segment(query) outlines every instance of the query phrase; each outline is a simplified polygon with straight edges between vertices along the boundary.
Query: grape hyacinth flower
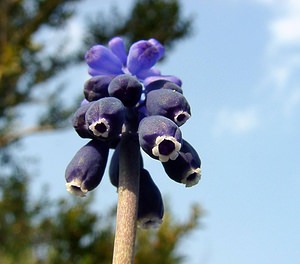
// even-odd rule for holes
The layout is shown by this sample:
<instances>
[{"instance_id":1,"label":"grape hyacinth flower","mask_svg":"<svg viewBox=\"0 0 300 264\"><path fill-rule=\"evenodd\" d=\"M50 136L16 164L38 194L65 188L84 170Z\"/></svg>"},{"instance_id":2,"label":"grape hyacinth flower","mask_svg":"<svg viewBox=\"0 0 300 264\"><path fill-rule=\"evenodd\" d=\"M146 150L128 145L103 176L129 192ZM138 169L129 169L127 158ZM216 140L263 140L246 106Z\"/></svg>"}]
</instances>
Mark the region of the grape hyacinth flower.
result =
<instances>
[{"instance_id":1,"label":"grape hyacinth flower","mask_svg":"<svg viewBox=\"0 0 300 264\"><path fill-rule=\"evenodd\" d=\"M189 187L196 185L201 177L201 162L196 150L183 138L181 127L191 118L191 108L184 94L181 80L175 76L169 75L162 75L155 65L164 55L164 47L156 39L142 40L132 43L127 54L124 40L118 36L109 41L108 46L96 45L87 51L85 58L91 78L85 82L83 89L84 99L73 116L72 124L79 137L91 140L79 150L67 167L65 174L67 190L76 195L83 196L88 192L96 188L100 183L104 173L108 157L109 150L114 151L109 165L109 176L112 184L118 188L118 196L127 189L122 184L129 183L137 186L140 192L130 191L137 196L136 219L142 228L157 226L162 222L164 210L161 194L149 172L144 166L141 150L152 158L161 162L168 177L176 182ZM131 170L138 174L136 178L122 172L136 165L136 170ZM129 159L137 147L135 159L126 166L123 158ZM124 141L130 144L124 153Z\"/></svg>"},{"instance_id":2,"label":"grape hyacinth flower","mask_svg":"<svg viewBox=\"0 0 300 264\"><path fill-rule=\"evenodd\" d=\"M141 121L138 128L139 140L140 145L147 154L153 158L158 159L163 162L170 160L168 159L174 160L178 157L181 146L182 138L181 132L177 125L171 120L163 116L156 115L158 116L151 116L143 118Z\"/></svg>"},{"instance_id":3,"label":"grape hyacinth flower","mask_svg":"<svg viewBox=\"0 0 300 264\"><path fill-rule=\"evenodd\" d=\"M196 151L187 141L183 140L183 143L178 156L175 160L170 160L166 162L162 163L166 173L171 179L177 182L182 183L186 185L186 187L190 187L197 184L201 178L201 161Z\"/></svg>"},{"instance_id":4,"label":"grape hyacinth flower","mask_svg":"<svg viewBox=\"0 0 300 264\"><path fill-rule=\"evenodd\" d=\"M96 140L92 140L84 146L78 151L69 164L66 169L66 174L65 174L67 190L72 193L80 196L84 196L87 192L92 190L97 187L102 179L105 169L108 156L109 147L103 142Z\"/></svg>"}]
</instances>

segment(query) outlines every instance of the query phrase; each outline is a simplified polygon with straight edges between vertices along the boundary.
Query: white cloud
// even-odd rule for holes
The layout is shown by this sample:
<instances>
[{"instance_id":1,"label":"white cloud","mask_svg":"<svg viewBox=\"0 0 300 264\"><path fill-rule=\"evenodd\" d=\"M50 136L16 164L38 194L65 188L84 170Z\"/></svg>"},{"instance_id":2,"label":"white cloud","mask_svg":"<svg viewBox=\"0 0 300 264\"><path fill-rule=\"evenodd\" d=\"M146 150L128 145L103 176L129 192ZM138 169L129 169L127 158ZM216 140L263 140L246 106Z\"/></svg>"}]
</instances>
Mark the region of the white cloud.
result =
<instances>
[{"instance_id":1,"label":"white cloud","mask_svg":"<svg viewBox=\"0 0 300 264\"><path fill-rule=\"evenodd\" d=\"M225 133L240 134L244 134L254 130L258 127L259 123L259 118L258 111L255 107L250 107L245 109L229 109L227 108L221 109L217 115L216 120L214 127L214 134L217 136L221 135Z\"/></svg>"},{"instance_id":2,"label":"white cloud","mask_svg":"<svg viewBox=\"0 0 300 264\"><path fill-rule=\"evenodd\" d=\"M265 78L262 82L263 86L268 88L271 98L277 100L277 107L281 108L283 114L287 114L291 115L300 110L300 100L297 99L300 92L300 78L299 74L300 66L300 0L280 0L268 1L258 0L256 1L266 5L270 10L271 14L271 18L266 26L269 32L269 39L266 45L266 55L265 59L266 67L266 74Z\"/></svg>"}]
</instances>

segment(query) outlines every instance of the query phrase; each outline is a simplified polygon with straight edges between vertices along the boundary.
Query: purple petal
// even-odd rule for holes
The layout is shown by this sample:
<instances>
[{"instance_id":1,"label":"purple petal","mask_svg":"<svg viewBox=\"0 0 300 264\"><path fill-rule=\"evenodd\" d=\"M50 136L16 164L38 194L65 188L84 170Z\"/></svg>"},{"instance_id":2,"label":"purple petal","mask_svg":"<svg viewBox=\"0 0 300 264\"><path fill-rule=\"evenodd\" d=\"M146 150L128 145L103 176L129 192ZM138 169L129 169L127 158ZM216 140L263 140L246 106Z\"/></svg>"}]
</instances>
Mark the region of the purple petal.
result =
<instances>
[{"instance_id":1,"label":"purple petal","mask_svg":"<svg viewBox=\"0 0 300 264\"><path fill-rule=\"evenodd\" d=\"M150 42L148 41L143 40L136 42L130 47L128 56L127 61L127 66L129 70L133 75L137 75L139 72L144 70L149 69L157 62L160 57L160 52L157 47Z\"/></svg>"},{"instance_id":2,"label":"purple petal","mask_svg":"<svg viewBox=\"0 0 300 264\"><path fill-rule=\"evenodd\" d=\"M109 41L108 45L111 51L117 56L124 66L125 66L127 61L127 56L124 41L122 38L118 37L114 37Z\"/></svg>"},{"instance_id":3,"label":"purple petal","mask_svg":"<svg viewBox=\"0 0 300 264\"><path fill-rule=\"evenodd\" d=\"M85 55L85 59L87 64L92 68L98 71L103 72L114 74L118 74L122 73L122 64L118 57L110 50L107 48L101 45L94 45L90 50L89 49Z\"/></svg>"}]
</instances>

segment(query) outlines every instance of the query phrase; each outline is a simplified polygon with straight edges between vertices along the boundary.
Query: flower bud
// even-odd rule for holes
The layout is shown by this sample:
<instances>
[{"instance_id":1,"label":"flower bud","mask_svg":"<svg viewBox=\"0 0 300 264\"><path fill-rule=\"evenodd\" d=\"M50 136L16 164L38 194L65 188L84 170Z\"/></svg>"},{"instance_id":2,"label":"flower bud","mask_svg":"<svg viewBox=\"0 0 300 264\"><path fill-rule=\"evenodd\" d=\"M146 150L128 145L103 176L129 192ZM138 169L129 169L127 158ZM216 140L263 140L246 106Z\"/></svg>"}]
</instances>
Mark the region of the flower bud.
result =
<instances>
[{"instance_id":1,"label":"flower bud","mask_svg":"<svg viewBox=\"0 0 300 264\"><path fill-rule=\"evenodd\" d=\"M159 226L162 222L163 215L164 213L164 209L162 197L160 192L158 188L155 184L149 173L146 169L141 169L140 174L139 196L138 203L138 217L137 215L138 226L142 228L149 228L153 227L154 228Z\"/></svg>"},{"instance_id":2,"label":"flower bud","mask_svg":"<svg viewBox=\"0 0 300 264\"><path fill-rule=\"evenodd\" d=\"M119 99L112 97L106 97L92 103L92 104L87 111L85 117L87 126L90 132L97 138L105 140L110 140L117 137L121 134L125 116L124 111L124 107L122 103Z\"/></svg>"},{"instance_id":3,"label":"flower bud","mask_svg":"<svg viewBox=\"0 0 300 264\"><path fill-rule=\"evenodd\" d=\"M132 107L136 105L139 101L142 93L142 85L137 79L137 78L127 74L122 74L124 75L119 75L114 78L113 78L108 87L108 91L109 95L117 98L122 101L123 105L127 107Z\"/></svg>"},{"instance_id":4,"label":"flower bud","mask_svg":"<svg viewBox=\"0 0 300 264\"><path fill-rule=\"evenodd\" d=\"M121 74L122 72L122 64L118 57L110 50L107 48L101 45L95 45L90 49L86 52L85 57L86 62L90 68L94 70L94 74L97 74L97 72L103 74ZM92 73L93 71L89 72Z\"/></svg>"},{"instance_id":5,"label":"flower bud","mask_svg":"<svg viewBox=\"0 0 300 264\"><path fill-rule=\"evenodd\" d=\"M186 185L186 187L190 187L197 184L201 178L201 161L196 151L187 141L183 140L182 146L178 157L174 160L170 160L166 162L162 163L165 171L170 178L177 182L182 183Z\"/></svg>"},{"instance_id":6,"label":"flower bud","mask_svg":"<svg viewBox=\"0 0 300 264\"><path fill-rule=\"evenodd\" d=\"M160 89L149 92L146 97L146 107L149 115L161 115L167 117L173 121L179 126L183 125L190 117L191 115L190 107L185 97L180 93L167 89Z\"/></svg>"},{"instance_id":7,"label":"flower bud","mask_svg":"<svg viewBox=\"0 0 300 264\"><path fill-rule=\"evenodd\" d=\"M95 101L102 98L107 97L109 96L108 92L108 88L109 84L114 77L115 76L109 75L99 75L101 76L96 76L91 78L85 82L84 88L84 92L85 98L89 101Z\"/></svg>"},{"instance_id":8,"label":"flower bud","mask_svg":"<svg viewBox=\"0 0 300 264\"><path fill-rule=\"evenodd\" d=\"M105 142L100 141L94 139L81 148L75 155L67 167L65 172L66 184L67 190L72 193L79 196L84 196L87 192L92 190L98 186L102 179L107 161L109 149Z\"/></svg>"},{"instance_id":9,"label":"flower bud","mask_svg":"<svg viewBox=\"0 0 300 264\"><path fill-rule=\"evenodd\" d=\"M125 46L125 44L122 38L118 37L114 37L109 41L108 45L110 49L119 59L123 65L126 65L127 61L127 56Z\"/></svg>"},{"instance_id":10,"label":"flower bud","mask_svg":"<svg viewBox=\"0 0 300 264\"><path fill-rule=\"evenodd\" d=\"M142 119L139 125L138 131L139 137L139 141L140 145L145 152L153 158L158 159L163 162L170 160L168 159L174 160L178 157L181 146L182 139L181 132L177 125L171 120L163 116L153 115L155 116L149 116Z\"/></svg>"},{"instance_id":11,"label":"flower bud","mask_svg":"<svg viewBox=\"0 0 300 264\"><path fill-rule=\"evenodd\" d=\"M138 75L139 72L145 70L149 69L162 57L163 53L163 48L159 42L157 40L155 43L152 41L141 40L141 41L136 42L131 46L129 50L127 62L127 66L130 72L134 75Z\"/></svg>"}]
</instances>

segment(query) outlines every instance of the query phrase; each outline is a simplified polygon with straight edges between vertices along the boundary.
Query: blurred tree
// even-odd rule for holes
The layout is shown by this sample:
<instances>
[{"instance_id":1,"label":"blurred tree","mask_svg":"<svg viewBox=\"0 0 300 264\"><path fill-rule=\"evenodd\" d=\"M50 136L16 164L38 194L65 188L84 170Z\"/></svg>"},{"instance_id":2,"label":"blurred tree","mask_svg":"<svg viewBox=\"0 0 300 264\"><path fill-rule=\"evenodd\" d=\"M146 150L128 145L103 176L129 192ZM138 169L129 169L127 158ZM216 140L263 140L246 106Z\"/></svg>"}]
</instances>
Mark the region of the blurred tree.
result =
<instances>
[{"instance_id":1,"label":"blurred tree","mask_svg":"<svg viewBox=\"0 0 300 264\"><path fill-rule=\"evenodd\" d=\"M115 209L110 211L107 215L94 213L91 207L93 196L84 199L76 197L71 201L62 199L51 202L47 196L47 192L43 192L43 197L37 201L32 201L29 196L28 185L28 178L21 174L7 178L0 178L1 187L0 192L0 264L7 264L19 263L30 264L42 263L49 264L107 264L111 263L113 247ZM177 251L180 241L198 226L201 213L199 206L193 206L189 219L183 223L178 223L169 211L165 214L164 221L159 229L138 230L135 264L159 263L170 264L176 264L183 263L184 256L178 255Z\"/></svg>"},{"instance_id":2,"label":"blurred tree","mask_svg":"<svg viewBox=\"0 0 300 264\"><path fill-rule=\"evenodd\" d=\"M60 52L65 43L65 39L56 39L48 43L36 40L39 35L63 28L75 15L77 4L85 0L0 0L0 21L0 181L0 263L6 264L15 263L96 263L100 258L102 263L110 263L112 251L112 230L110 218L100 217L89 209L90 199L74 204L64 201L57 203L49 202L47 197L32 204L28 192L30 179L23 160L17 159L15 150L22 138L33 133L58 129L66 127L68 118L73 111L73 106L67 106L57 91L62 89L57 82L55 89L45 90L45 83L57 79L59 73L82 62L84 51L94 43L106 43L112 36L121 35L130 43L138 39L156 38L169 48L177 41L188 36L191 31L192 19L181 17L179 0L135 0L128 14L121 15L117 9L108 16L101 14L90 20L86 28L82 45L71 53ZM28 106L39 107L29 124L25 119L23 111ZM171 235L178 241L186 232ZM141 257L143 253L138 253L136 263L144 263ZM174 252L176 243L169 250L170 260ZM140 252L144 251L143 244L138 242ZM157 244L160 237L150 241ZM167 225L175 224L166 220ZM166 229L166 233L172 230Z\"/></svg>"}]
</instances>

